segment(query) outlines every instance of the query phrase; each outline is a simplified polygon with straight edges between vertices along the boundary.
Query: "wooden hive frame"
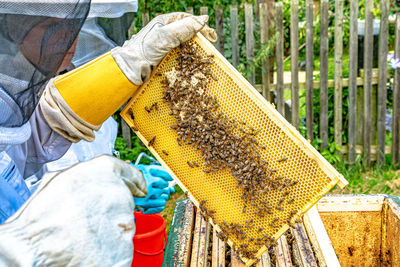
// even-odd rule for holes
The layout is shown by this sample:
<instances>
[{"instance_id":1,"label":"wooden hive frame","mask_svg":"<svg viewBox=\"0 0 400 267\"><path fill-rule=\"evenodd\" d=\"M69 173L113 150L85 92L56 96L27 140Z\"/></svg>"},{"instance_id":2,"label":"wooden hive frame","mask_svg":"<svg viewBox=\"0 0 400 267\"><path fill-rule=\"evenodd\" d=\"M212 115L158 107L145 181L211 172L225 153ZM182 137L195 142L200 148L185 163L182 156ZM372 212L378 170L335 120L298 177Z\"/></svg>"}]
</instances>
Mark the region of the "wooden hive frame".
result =
<instances>
[{"instance_id":1,"label":"wooden hive frame","mask_svg":"<svg viewBox=\"0 0 400 267\"><path fill-rule=\"evenodd\" d=\"M200 155L195 155L194 151L179 146L171 133L165 131L174 123L166 124L168 119L165 115L168 110L165 104L160 104L160 110L158 114L146 114L142 107L160 99L162 90L159 77L154 74L166 72L178 50L178 48L170 52L153 72L149 80L140 87L121 113L124 119L142 141L156 158L172 176L181 188L189 193L189 197L197 207L201 199L207 199L212 208L217 211L216 222L221 224L222 220L231 221L231 217L240 218L244 222L245 215L241 215L238 211L229 212L240 203L240 188L235 190L235 179L225 177L232 177L229 172L212 174L218 180L212 180L188 167L184 166L189 154L201 159ZM295 216L290 217L293 222L310 208L336 184L342 187L346 186L347 182L313 147L302 135L282 117L232 65L199 33L191 42L198 48L208 55L214 55L214 71L213 75L224 79L237 87L236 93L242 95L242 99L252 104L252 110L258 110L252 116L246 115L247 109L243 107L244 113L234 115L239 120L245 121L241 116L258 123L257 116L263 116L264 120L268 119L269 127L275 127L274 134L280 140L270 140L261 136L260 144L266 145L275 145L274 141L284 142L281 151L288 151L297 157L301 162L294 159L290 168L283 168L284 175L301 176L300 182L295 190L296 200L300 203L296 207L297 212ZM223 102L225 96L229 100L235 99L227 93L235 88L225 87L226 91L214 91L216 83L210 83L207 89L216 94L221 101L221 107L235 110L236 106L245 105L242 101L236 102ZM277 240L290 226L286 223L281 223L278 230L268 228L267 221L271 222L271 218L254 220L258 227L263 226ZM278 159L274 152L268 152L270 164ZM168 157L162 154L163 146L167 146L172 151ZM268 248L264 246L258 249L256 257L260 257ZM225 182L223 191L221 186L214 186L212 181ZM149 142L154 136L158 136L156 144L149 146ZM271 131L264 126L261 133L267 136ZM255 260L241 258L247 265L251 265ZM277 201L279 193L271 193L272 201ZM287 218L289 212L285 211L281 218ZM234 192L236 197L232 195L226 196L227 192ZM232 246L234 241L230 238L227 243ZM221 207L230 204L231 210ZM302 169L303 162L307 166L307 170ZM214 225L214 229L221 230L218 225ZM224 92L224 98L217 95ZM131 116L130 112L134 113L135 121ZM255 216L248 212L247 217ZM321 184L320 176L325 182ZM236 245L241 243L235 240ZM314 185L320 189L315 189Z\"/></svg>"}]
</instances>

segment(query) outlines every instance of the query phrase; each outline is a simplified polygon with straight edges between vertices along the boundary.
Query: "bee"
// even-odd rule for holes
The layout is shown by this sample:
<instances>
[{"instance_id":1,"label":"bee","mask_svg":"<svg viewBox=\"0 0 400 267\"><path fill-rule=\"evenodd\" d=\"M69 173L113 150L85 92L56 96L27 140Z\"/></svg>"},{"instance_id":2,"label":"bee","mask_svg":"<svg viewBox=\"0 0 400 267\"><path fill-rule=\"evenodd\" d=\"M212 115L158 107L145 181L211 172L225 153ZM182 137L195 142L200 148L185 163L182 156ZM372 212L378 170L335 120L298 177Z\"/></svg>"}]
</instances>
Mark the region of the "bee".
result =
<instances>
[{"instance_id":1,"label":"bee","mask_svg":"<svg viewBox=\"0 0 400 267\"><path fill-rule=\"evenodd\" d=\"M152 112L151 111L149 108L145 107L144 108L147 112L148 113Z\"/></svg>"},{"instance_id":2,"label":"bee","mask_svg":"<svg viewBox=\"0 0 400 267\"><path fill-rule=\"evenodd\" d=\"M218 81L218 79L210 73L211 78L215 81Z\"/></svg>"},{"instance_id":3,"label":"bee","mask_svg":"<svg viewBox=\"0 0 400 267\"><path fill-rule=\"evenodd\" d=\"M187 163L189 166L189 167L193 168L194 167L188 160Z\"/></svg>"},{"instance_id":4,"label":"bee","mask_svg":"<svg viewBox=\"0 0 400 267\"><path fill-rule=\"evenodd\" d=\"M133 112L131 108L128 109L128 115L132 118L130 119L134 120L134 116Z\"/></svg>"},{"instance_id":5,"label":"bee","mask_svg":"<svg viewBox=\"0 0 400 267\"><path fill-rule=\"evenodd\" d=\"M156 136L155 136L148 142L148 146L153 146L155 142L156 138Z\"/></svg>"},{"instance_id":6,"label":"bee","mask_svg":"<svg viewBox=\"0 0 400 267\"><path fill-rule=\"evenodd\" d=\"M290 216L289 214L290 217L297 213L297 210L292 210L294 211L291 211Z\"/></svg>"},{"instance_id":7,"label":"bee","mask_svg":"<svg viewBox=\"0 0 400 267\"><path fill-rule=\"evenodd\" d=\"M284 211L284 209L282 207L278 206L275 207L275 208L280 211Z\"/></svg>"},{"instance_id":8,"label":"bee","mask_svg":"<svg viewBox=\"0 0 400 267\"><path fill-rule=\"evenodd\" d=\"M245 204L242 210L242 213L246 213L246 210L247 206Z\"/></svg>"},{"instance_id":9,"label":"bee","mask_svg":"<svg viewBox=\"0 0 400 267\"><path fill-rule=\"evenodd\" d=\"M257 231L257 233L263 232L262 231L265 229L261 227L261 229L260 227Z\"/></svg>"},{"instance_id":10,"label":"bee","mask_svg":"<svg viewBox=\"0 0 400 267\"><path fill-rule=\"evenodd\" d=\"M188 199L189 195L188 190L187 192L186 190L184 194L186 199L187 197Z\"/></svg>"},{"instance_id":11,"label":"bee","mask_svg":"<svg viewBox=\"0 0 400 267\"><path fill-rule=\"evenodd\" d=\"M295 200L293 197L292 200L291 198L288 202L287 200L287 204L293 204Z\"/></svg>"},{"instance_id":12,"label":"bee","mask_svg":"<svg viewBox=\"0 0 400 267\"><path fill-rule=\"evenodd\" d=\"M302 220L300 218L296 220L295 223L302 223Z\"/></svg>"},{"instance_id":13,"label":"bee","mask_svg":"<svg viewBox=\"0 0 400 267\"><path fill-rule=\"evenodd\" d=\"M199 166L196 161L193 161L192 163L195 167L199 167Z\"/></svg>"},{"instance_id":14,"label":"bee","mask_svg":"<svg viewBox=\"0 0 400 267\"><path fill-rule=\"evenodd\" d=\"M167 152L164 150L162 150L162 154L163 152L167 157L169 155L168 152Z\"/></svg>"},{"instance_id":15,"label":"bee","mask_svg":"<svg viewBox=\"0 0 400 267\"><path fill-rule=\"evenodd\" d=\"M139 130L134 126L132 126L131 129L136 132Z\"/></svg>"},{"instance_id":16,"label":"bee","mask_svg":"<svg viewBox=\"0 0 400 267\"><path fill-rule=\"evenodd\" d=\"M279 200L278 205L280 205L284 202L284 198L283 198Z\"/></svg>"},{"instance_id":17,"label":"bee","mask_svg":"<svg viewBox=\"0 0 400 267\"><path fill-rule=\"evenodd\" d=\"M287 161L287 158L286 159L285 157L280 159L276 162L281 163Z\"/></svg>"}]
</instances>

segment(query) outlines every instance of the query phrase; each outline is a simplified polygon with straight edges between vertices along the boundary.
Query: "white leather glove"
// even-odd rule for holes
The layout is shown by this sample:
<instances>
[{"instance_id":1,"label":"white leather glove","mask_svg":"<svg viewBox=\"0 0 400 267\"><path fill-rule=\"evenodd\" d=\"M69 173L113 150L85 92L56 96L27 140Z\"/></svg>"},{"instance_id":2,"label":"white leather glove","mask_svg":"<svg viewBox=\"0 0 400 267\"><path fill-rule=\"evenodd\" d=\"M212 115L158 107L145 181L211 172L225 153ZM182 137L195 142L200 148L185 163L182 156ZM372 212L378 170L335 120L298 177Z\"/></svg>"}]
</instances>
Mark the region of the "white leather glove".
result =
<instances>
[{"instance_id":1,"label":"white leather glove","mask_svg":"<svg viewBox=\"0 0 400 267\"><path fill-rule=\"evenodd\" d=\"M208 16L194 16L188 13L178 12L158 16L151 21L136 35L129 40L121 47L114 48L111 52L113 57L122 71L131 82L136 85L140 85L149 78L153 67L157 66L164 57L170 50L191 39L198 32L202 33L209 41L214 42L218 39L215 31L207 26Z\"/></svg>"},{"instance_id":2,"label":"white leather glove","mask_svg":"<svg viewBox=\"0 0 400 267\"><path fill-rule=\"evenodd\" d=\"M42 182L39 188L23 207L4 224L0 226L0 266L130 266L133 254L133 247L132 240L135 230L133 214L134 210L134 202L132 196L145 196L147 192L146 185L140 171L120 160L110 156L102 156L89 161L78 164Z\"/></svg>"}]
</instances>

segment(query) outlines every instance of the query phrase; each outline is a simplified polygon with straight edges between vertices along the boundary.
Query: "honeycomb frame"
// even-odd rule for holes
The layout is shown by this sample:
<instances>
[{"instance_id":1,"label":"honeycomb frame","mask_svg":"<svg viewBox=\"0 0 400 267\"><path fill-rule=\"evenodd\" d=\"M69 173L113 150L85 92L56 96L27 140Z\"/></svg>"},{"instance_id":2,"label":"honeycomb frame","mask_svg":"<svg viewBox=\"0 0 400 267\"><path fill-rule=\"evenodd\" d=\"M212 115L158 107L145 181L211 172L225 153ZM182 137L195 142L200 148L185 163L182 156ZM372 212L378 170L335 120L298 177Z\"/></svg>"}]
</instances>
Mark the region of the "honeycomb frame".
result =
<instances>
[{"instance_id":1,"label":"honeycomb frame","mask_svg":"<svg viewBox=\"0 0 400 267\"><path fill-rule=\"evenodd\" d=\"M171 175L181 188L187 192L189 197L198 208L201 200L207 200L207 208L215 210L215 223L209 218L209 222L220 232L219 225L222 221L240 223L244 225L245 220L252 218L256 227L248 231L249 237L257 238L262 235L255 230L261 227L265 228L265 232L276 240L289 229L289 224L284 219L290 218L291 224L309 209L324 195L337 184L341 187L345 187L348 183L290 123L269 103L259 93L202 35L198 34L189 42L204 55L214 55L214 63L211 67L211 72L218 80L210 80L207 86L207 93L217 97L222 112L235 119L247 122L257 129L261 130L257 138L259 143L268 148L260 153L279 174L285 177L299 180L298 184L294 186L290 195L297 200L294 205L282 204L290 210L276 211L280 218L279 228L275 229L269 226L274 216L268 216L261 218L252 213L252 207L248 207L246 213L242 212L241 188L236 188L236 181L229 170L221 170L215 173L204 173L201 168L192 168L188 166L187 161L203 162L200 152L188 145L178 145L176 132L169 127L175 123L174 117L167 115L170 111L167 104L161 100L163 90L160 77L155 73L165 73L173 68L179 48L173 49L152 73L150 79L138 89L120 114L156 158ZM278 202L282 192L269 192L265 199L272 203ZM246 242L230 237L227 242L232 247L235 243L236 247ZM258 250L256 257L258 258L268 249L265 245L261 247L253 246ZM149 112L144 107L150 107L156 101L160 110ZM241 258L247 266L255 262L255 259ZM289 216L289 211L297 210L295 216ZM149 146L149 141L156 137L154 144ZM288 159L284 162L279 162L283 157ZM132 111L134 115L134 120L131 115Z\"/></svg>"}]
</instances>

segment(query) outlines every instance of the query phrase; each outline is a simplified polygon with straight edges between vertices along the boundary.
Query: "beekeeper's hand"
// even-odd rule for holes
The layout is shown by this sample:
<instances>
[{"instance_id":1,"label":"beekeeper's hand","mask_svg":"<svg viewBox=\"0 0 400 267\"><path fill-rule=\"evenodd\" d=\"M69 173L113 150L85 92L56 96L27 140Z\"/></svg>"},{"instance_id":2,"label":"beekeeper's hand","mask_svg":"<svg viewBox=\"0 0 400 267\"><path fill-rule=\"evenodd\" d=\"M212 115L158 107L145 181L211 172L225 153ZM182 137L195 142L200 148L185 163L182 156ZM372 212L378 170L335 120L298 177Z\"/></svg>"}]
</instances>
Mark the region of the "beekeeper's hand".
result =
<instances>
[{"instance_id":1,"label":"beekeeper's hand","mask_svg":"<svg viewBox=\"0 0 400 267\"><path fill-rule=\"evenodd\" d=\"M161 212L165 208L166 202L169 198L172 191L169 187L169 181L172 181L172 177L165 170L162 166L158 165L141 165L133 165L141 171L146 182L147 188L148 193L146 197L135 197L135 204L141 208L145 214L152 214Z\"/></svg>"},{"instance_id":2,"label":"beekeeper's hand","mask_svg":"<svg viewBox=\"0 0 400 267\"><path fill-rule=\"evenodd\" d=\"M133 84L140 85L149 78L151 72L153 67L157 66L164 57L170 50L191 39L197 32L201 32L209 41L214 42L218 39L215 31L207 26L208 16L195 16L189 13L178 12L158 16L151 21L136 35L134 36L121 47L112 49L112 55L123 72Z\"/></svg>"},{"instance_id":3,"label":"beekeeper's hand","mask_svg":"<svg viewBox=\"0 0 400 267\"><path fill-rule=\"evenodd\" d=\"M208 16L196 16L186 13L172 13L159 16L154 19L121 47L115 48L111 51L74 70L52 79L48 84L40 100L39 109L52 129L72 142L77 142L83 139L89 141L94 141L94 131L99 129L102 123L119 109L149 77L153 68L158 65L163 58L169 51L182 43L191 39L197 32L201 32L206 38L212 41L216 41L216 33L207 26Z\"/></svg>"},{"instance_id":4,"label":"beekeeper's hand","mask_svg":"<svg viewBox=\"0 0 400 267\"><path fill-rule=\"evenodd\" d=\"M43 181L33 196L10 218L4 224L0 225L0 266L130 266L133 253L133 247L132 240L135 230L133 215L134 203L132 196L145 196L147 192L145 183L141 173L129 164L110 156L102 156L89 161L78 164L65 171Z\"/></svg>"}]
</instances>

